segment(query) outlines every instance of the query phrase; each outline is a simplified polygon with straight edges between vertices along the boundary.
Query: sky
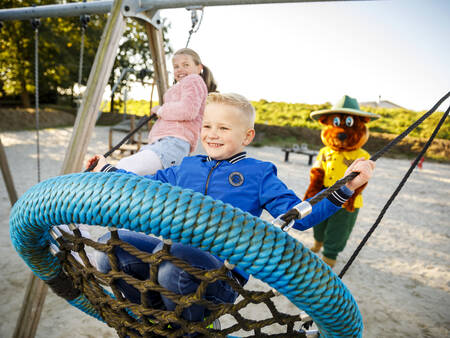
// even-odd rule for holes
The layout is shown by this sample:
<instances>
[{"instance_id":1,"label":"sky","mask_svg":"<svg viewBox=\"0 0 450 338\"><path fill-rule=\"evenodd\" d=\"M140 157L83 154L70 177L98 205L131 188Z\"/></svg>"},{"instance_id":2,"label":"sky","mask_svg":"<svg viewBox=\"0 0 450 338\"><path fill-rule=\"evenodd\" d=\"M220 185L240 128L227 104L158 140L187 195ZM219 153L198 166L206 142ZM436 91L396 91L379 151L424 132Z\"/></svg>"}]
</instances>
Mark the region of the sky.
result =
<instances>
[{"instance_id":1,"label":"sky","mask_svg":"<svg viewBox=\"0 0 450 338\"><path fill-rule=\"evenodd\" d=\"M411 110L428 110L444 95L450 90L450 0L380 0L376 1L349 1L205 7L203 19L198 32L192 35L189 46L200 54L203 63L211 69L218 83L218 89L222 92L237 92L252 100L281 101L295 103L335 103L345 94L354 97L360 102L367 101L388 100ZM160 15L171 23L168 36L173 50L185 47L191 25L190 12L185 9L160 10ZM148 99L148 90L133 90L131 97ZM170 60L167 65L170 72L172 67Z\"/></svg>"}]
</instances>

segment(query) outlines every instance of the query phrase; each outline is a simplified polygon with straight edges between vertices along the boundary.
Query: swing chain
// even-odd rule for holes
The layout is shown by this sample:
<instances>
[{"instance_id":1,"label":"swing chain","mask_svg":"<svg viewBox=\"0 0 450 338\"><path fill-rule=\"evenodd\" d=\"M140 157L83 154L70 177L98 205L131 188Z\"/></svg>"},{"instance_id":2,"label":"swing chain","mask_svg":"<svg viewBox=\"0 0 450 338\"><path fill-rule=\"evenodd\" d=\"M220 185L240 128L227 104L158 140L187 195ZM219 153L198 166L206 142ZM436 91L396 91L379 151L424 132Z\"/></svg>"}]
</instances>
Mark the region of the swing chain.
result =
<instances>
[{"instance_id":1,"label":"swing chain","mask_svg":"<svg viewBox=\"0 0 450 338\"><path fill-rule=\"evenodd\" d=\"M31 20L31 24L32 26L35 31L38 30L38 29L40 25L40 18L34 18Z\"/></svg>"},{"instance_id":2,"label":"swing chain","mask_svg":"<svg viewBox=\"0 0 450 338\"><path fill-rule=\"evenodd\" d=\"M90 15L86 14L82 14L80 17L80 21L83 29L86 29L88 22L89 24L90 19ZM83 3L86 3L86 0L83 0Z\"/></svg>"},{"instance_id":3,"label":"swing chain","mask_svg":"<svg viewBox=\"0 0 450 338\"><path fill-rule=\"evenodd\" d=\"M80 51L79 64L78 79L79 93L80 99L81 101L81 87L82 83L83 67L84 52L85 36L85 31L90 20L90 16L87 14L83 14L80 16L81 32ZM77 100L79 105L80 103L79 99ZM84 3L87 0L83 0Z\"/></svg>"},{"instance_id":4,"label":"swing chain","mask_svg":"<svg viewBox=\"0 0 450 338\"><path fill-rule=\"evenodd\" d=\"M38 51L39 33L40 19L38 18L34 18L31 20L31 24L34 30L35 50L35 109L36 142L37 162L37 181L39 182L41 181L40 166L40 154L39 125L39 61L38 56L39 58Z\"/></svg>"},{"instance_id":5,"label":"swing chain","mask_svg":"<svg viewBox=\"0 0 450 338\"><path fill-rule=\"evenodd\" d=\"M86 14L82 14L80 17L80 21L82 29L85 30L87 27L87 25L90 21L90 15Z\"/></svg>"}]
</instances>

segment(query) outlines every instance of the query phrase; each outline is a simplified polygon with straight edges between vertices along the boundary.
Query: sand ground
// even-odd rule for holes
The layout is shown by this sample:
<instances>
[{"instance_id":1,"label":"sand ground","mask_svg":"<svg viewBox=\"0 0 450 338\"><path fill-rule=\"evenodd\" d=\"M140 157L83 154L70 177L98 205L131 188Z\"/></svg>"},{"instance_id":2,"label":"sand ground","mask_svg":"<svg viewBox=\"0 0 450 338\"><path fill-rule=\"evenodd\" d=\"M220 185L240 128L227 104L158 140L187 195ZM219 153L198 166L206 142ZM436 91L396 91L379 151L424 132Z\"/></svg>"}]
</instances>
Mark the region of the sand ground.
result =
<instances>
[{"instance_id":1,"label":"sand ground","mask_svg":"<svg viewBox=\"0 0 450 338\"><path fill-rule=\"evenodd\" d=\"M409 180L352 266L343 279L357 301L364 320L364 337L450 337L450 165L425 162L423 169L414 171ZM0 183L0 287L0 337L12 337L30 273L29 269L13 249L9 235L9 219L10 204L3 180ZM335 271L339 272L376 219L384 205L410 166L409 160L379 159L374 176L364 193L365 206L361 209L357 223L345 250L339 257ZM115 337L115 331L71 306L50 291L47 296L36 337L58 338L63 337ZM35 133L28 131L0 133L17 192L19 196L37 182ZM292 155L289 163L283 163L284 156L280 149L271 147L255 148L249 147L248 152L253 157L274 162L278 168L278 175L301 197L306 189L309 169L306 156ZM60 174L65 151L71 135L72 128L48 129L40 132L40 170L41 180ZM89 154L107 152L107 127L97 127L88 150ZM308 247L312 244L312 230L302 232L295 231L291 234ZM287 312L295 310L288 301L282 299L281 304ZM256 288L265 288L253 280L252 285Z\"/></svg>"}]
</instances>

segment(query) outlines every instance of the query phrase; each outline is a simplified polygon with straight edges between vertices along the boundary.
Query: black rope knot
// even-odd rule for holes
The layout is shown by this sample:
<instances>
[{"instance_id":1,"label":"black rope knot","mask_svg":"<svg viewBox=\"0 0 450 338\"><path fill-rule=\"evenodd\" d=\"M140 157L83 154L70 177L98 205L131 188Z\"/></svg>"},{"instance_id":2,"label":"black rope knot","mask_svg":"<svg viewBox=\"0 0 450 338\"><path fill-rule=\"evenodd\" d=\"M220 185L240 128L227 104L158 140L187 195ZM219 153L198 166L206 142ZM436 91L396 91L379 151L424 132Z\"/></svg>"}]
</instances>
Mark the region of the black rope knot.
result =
<instances>
[{"instance_id":1,"label":"black rope knot","mask_svg":"<svg viewBox=\"0 0 450 338\"><path fill-rule=\"evenodd\" d=\"M53 291L57 295L69 301L74 299L78 297L82 292L74 286L71 277L65 274L62 269L57 276L52 279L45 281Z\"/></svg>"}]
</instances>

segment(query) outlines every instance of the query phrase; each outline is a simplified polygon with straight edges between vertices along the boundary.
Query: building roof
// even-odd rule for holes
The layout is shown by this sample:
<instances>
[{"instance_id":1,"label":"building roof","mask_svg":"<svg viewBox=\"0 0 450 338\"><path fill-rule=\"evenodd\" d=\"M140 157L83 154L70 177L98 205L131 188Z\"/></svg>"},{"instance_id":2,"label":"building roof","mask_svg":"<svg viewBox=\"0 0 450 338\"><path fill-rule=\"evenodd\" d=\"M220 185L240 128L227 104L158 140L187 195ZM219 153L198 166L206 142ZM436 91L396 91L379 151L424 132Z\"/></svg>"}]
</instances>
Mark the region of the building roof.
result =
<instances>
[{"instance_id":1,"label":"building roof","mask_svg":"<svg viewBox=\"0 0 450 338\"><path fill-rule=\"evenodd\" d=\"M386 100L381 100L379 101L374 101L360 102L359 105L361 106L365 106L379 108L396 108L407 109L390 101Z\"/></svg>"}]
</instances>

